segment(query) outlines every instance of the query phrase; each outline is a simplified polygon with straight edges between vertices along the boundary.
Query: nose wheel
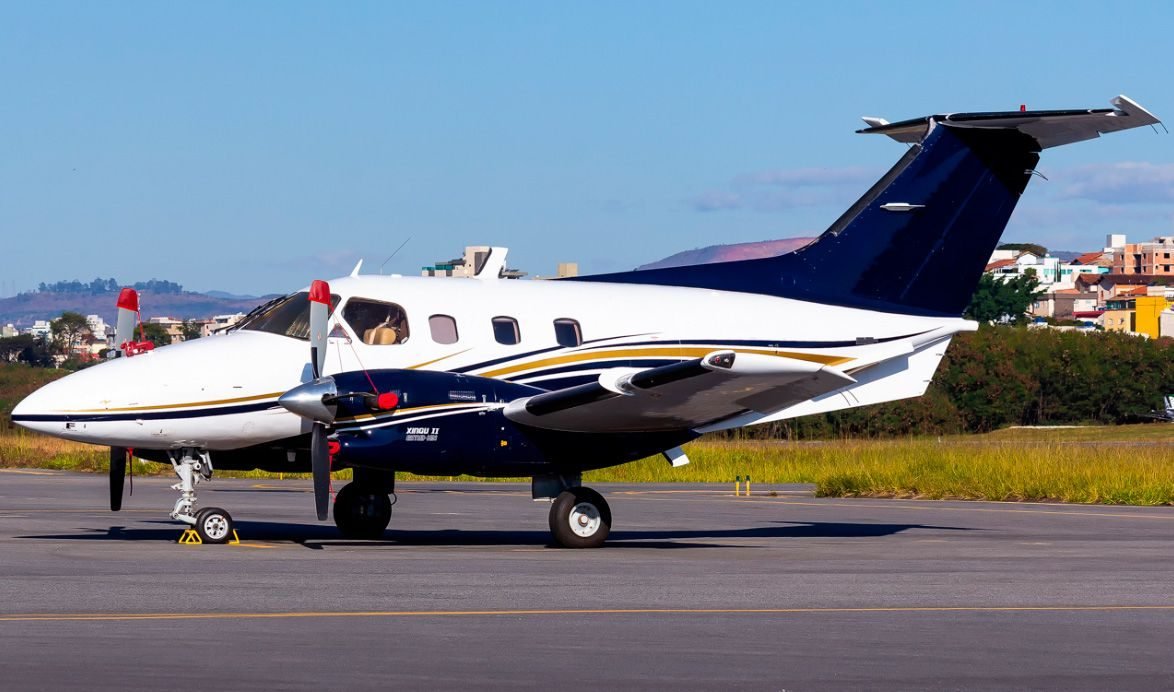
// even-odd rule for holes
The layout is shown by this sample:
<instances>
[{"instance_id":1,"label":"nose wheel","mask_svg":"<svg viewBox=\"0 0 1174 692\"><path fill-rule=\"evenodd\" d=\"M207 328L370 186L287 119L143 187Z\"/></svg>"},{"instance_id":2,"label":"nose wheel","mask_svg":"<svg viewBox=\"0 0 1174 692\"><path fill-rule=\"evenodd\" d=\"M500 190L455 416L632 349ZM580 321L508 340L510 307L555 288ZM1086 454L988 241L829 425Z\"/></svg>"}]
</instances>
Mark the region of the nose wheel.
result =
<instances>
[{"instance_id":1,"label":"nose wheel","mask_svg":"<svg viewBox=\"0 0 1174 692\"><path fill-rule=\"evenodd\" d=\"M208 544L220 544L227 543L233 536L233 520L227 511L217 507L210 507L201 510L197 513L194 528L203 543Z\"/></svg>"},{"instance_id":2,"label":"nose wheel","mask_svg":"<svg viewBox=\"0 0 1174 692\"><path fill-rule=\"evenodd\" d=\"M567 548L594 548L602 546L609 533L612 520L611 511L606 500L597 492L587 487L575 487L561 492L555 499L550 511L549 522L553 538L558 545Z\"/></svg>"}]
</instances>

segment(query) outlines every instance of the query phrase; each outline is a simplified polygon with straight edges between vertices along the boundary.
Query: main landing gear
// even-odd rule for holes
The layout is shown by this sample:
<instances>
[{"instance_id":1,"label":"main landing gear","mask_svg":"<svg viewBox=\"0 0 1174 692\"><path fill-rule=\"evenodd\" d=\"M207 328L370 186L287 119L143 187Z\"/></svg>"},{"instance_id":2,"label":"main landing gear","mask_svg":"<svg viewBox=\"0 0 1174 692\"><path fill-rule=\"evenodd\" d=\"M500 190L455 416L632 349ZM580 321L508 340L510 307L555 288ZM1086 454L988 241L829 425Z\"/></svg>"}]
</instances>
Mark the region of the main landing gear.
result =
<instances>
[{"instance_id":1,"label":"main landing gear","mask_svg":"<svg viewBox=\"0 0 1174 692\"><path fill-rule=\"evenodd\" d=\"M169 459L180 482L170 487L180 492L180 497L176 502L170 516L191 526L199 536L203 543L220 544L228 542L233 536L233 521L231 515L225 510L215 507L210 507L195 511L197 499L195 489L202 480L211 480L213 472L210 455L205 451L186 448L178 451L169 452Z\"/></svg>"},{"instance_id":2,"label":"main landing gear","mask_svg":"<svg viewBox=\"0 0 1174 692\"><path fill-rule=\"evenodd\" d=\"M334 522L346 538L372 540L381 538L391 519L393 502L391 497L394 493L394 473L360 468L353 468L354 481L343 487L336 495L333 510Z\"/></svg>"},{"instance_id":3,"label":"main landing gear","mask_svg":"<svg viewBox=\"0 0 1174 692\"><path fill-rule=\"evenodd\" d=\"M594 548L602 546L609 533L612 521L611 511L605 499L598 492L586 487L576 487L561 492L553 502L549 517L549 525L555 541L561 546L567 548Z\"/></svg>"},{"instance_id":4,"label":"main landing gear","mask_svg":"<svg viewBox=\"0 0 1174 692\"><path fill-rule=\"evenodd\" d=\"M552 481L563 488L554 498L549 517L549 525L553 538L558 545L565 548L596 548L601 546L608 536L612 522L611 510L605 499L597 492L589 488L577 485L577 480L560 477L555 479L534 478L533 495L536 500L554 494L550 487Z\"/></svg>"}]
</instances>

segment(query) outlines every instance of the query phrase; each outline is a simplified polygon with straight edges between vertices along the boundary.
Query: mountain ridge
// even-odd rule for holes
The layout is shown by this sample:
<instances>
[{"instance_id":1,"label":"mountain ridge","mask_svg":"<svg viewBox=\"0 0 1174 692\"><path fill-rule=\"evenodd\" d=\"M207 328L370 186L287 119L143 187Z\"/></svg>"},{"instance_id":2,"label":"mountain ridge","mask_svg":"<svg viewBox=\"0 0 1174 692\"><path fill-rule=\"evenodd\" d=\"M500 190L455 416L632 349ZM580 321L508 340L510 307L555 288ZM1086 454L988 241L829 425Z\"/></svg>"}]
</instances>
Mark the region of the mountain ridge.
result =
<instances>
[{"instance_id":1,"label":"mountain ridge","mask_svg":"<svg viewBox=\"0 0 1174 692\"><path fill-rule=\"evenodd\" d=\"M50 320L59 317L63 311L71 311L86 315L97 314L110 325L116 322L118 291L108 291L93 293L48 292L36 291L0 299L0 324L12 324L18 328L30 327L36 320ZM183 320L209 318L214 315L246 312L276 296L276 294L261 297L235 296L221 292L202 293L186 291L175 293L155 293L140 291L140 305L144 320L153 317L170 317Z\"/></svg>"}]
</instances>

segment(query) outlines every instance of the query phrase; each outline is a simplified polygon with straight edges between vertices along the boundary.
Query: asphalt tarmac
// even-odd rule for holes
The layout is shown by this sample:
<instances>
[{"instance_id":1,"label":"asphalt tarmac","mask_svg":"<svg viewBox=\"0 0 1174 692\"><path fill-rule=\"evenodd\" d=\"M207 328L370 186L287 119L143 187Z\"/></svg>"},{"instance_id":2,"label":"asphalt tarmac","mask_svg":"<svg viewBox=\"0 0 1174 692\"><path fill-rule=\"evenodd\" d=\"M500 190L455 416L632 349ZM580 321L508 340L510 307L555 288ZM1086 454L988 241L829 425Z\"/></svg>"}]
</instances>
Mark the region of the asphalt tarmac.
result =
<instances>
[{"instance_id":1,"label":"asphalt tarmac","mask_svg":"<svg viewBox=\"0 0 1174 692\"><path fill-rule=\"evenodd\" d=\"M182 528L165 518L175 498L167 479L138 479L122 513L107 512L105 477L51 472L0 471L0 689L511 689L542 686L618 689L1174 689L1174 508L1149 508L815 498L803 489L757 486L751 498L734 498L731 486L598 486L611 503L616 523L607 547L587 552L551 548L546 527L548 505L530 501L528 486L491 484L401 484L392 527L382 541L342 541L331 524L316 523L307 481L218 480L200 487L200 505L225 507L237 518L241 545L187 547L174 543Z\"/></svg>"}]
</instances>

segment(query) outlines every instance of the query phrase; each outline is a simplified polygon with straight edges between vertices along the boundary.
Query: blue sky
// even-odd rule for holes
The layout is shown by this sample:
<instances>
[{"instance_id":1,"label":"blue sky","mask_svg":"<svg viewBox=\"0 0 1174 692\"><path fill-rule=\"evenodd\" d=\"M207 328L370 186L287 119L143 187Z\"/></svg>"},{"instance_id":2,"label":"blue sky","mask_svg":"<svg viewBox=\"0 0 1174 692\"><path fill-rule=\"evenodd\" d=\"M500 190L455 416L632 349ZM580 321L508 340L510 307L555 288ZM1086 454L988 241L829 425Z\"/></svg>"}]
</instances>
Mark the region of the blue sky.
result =
<instances>
[{"instance_id":1,"label":"blue sky","mask_svg":"<svg viewBox=\"0 0 1174 692\"><path fill-rule=\"evenodd\" d=\"M1169 27L1174 26L1174 4L1069 2L901 3L476 2L0 3L0 295L58 279L173 279L192 289L260 293L293 290L315 277L343 274L362 256L373 270L406 238L412 239L384 270L412 273L471 244L509 245L513 266L548 275L559 261L576 261L590 273L627 268L696 246L817 234L899 157L903 147L885 138L853 135L862 114L898 119L945 111L1103 106L1121 92L1174 122ZM1051 180L1033 182L1003 239L1041 242L1056 249L1096 249L1110 231L1146 238L1174 230L1174 137L1146 129L1048 151L1039 169Z\"/></svg>"}]
</instances>

